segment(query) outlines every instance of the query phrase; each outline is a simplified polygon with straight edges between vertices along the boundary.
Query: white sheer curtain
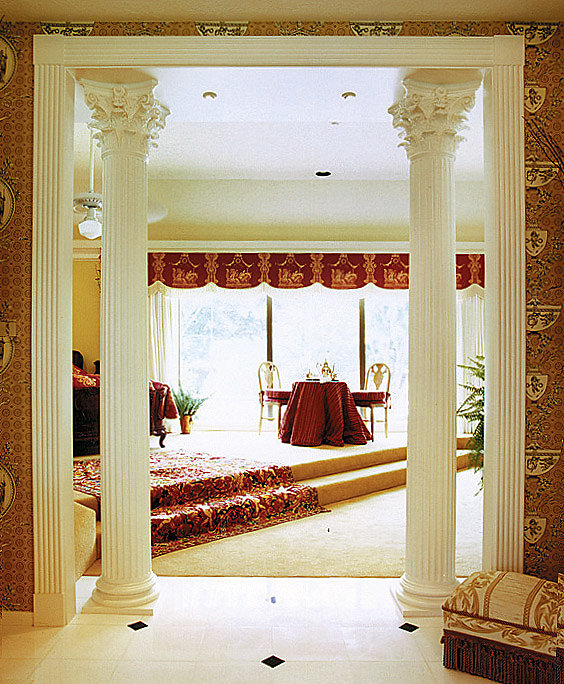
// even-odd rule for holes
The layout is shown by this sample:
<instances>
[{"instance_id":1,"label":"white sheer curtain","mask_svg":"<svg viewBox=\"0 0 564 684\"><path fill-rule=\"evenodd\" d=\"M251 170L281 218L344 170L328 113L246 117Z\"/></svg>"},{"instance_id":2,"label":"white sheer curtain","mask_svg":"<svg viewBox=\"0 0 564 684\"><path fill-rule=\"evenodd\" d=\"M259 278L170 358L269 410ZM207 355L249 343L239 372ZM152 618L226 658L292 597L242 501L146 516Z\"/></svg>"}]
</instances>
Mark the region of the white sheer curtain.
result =
<instances>
[{"instance_id":1,"label":"white sheer curtain","mask_svg":"<svg viewBox=\"0 0 564 684\"><path fill-rule=\"evenodd\" d=\"M466 289L457 291L457 365L468 365L469 360L484 355L484 289L477 285L473 285ZM466 391L460 387L460 383L469 384L474 384L475 378L468 370L457 367L457 406L461 405L466 396ZM461 418L457 418L457 429L459 434L471 432L472 424Z\"/></svg>"},{"instance_id":2,"label":"white sheer curtain","mask_svg":"<svg viewBox=\"0 0 564 684\"><path fill-rule=\"evenodd\" d=\"M179 298L155 289L149 291L148 303L149 335L149 378L165 383L172 387L177 387L179 378L179 342L180 338L179 321Z\"/></svg>"}]
</instances>

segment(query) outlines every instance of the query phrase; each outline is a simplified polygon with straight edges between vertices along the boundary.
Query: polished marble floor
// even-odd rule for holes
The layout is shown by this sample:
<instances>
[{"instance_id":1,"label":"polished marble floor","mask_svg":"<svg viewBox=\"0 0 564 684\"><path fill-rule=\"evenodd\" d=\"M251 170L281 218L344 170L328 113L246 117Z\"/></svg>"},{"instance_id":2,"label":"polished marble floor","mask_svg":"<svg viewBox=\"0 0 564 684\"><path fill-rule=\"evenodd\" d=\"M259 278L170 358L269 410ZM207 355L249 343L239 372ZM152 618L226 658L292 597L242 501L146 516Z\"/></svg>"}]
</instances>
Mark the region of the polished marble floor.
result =
<instances>
[{"instance_id":1,"label":"polished marble floor","mask_svg":"<svg viewBox=\"0 0 564 684\"><path fill-rule=\"evenodd\" d=\"M410 633L398 628L405 622L397 610L390 593L390 585L397 580L374 578L187 578L159 577L161 595L152 617L79 614L65 628L36 628L3 624L0 657L0 683L99 684L105 682L183 684L250 684L275 682L279 684L423 684L484 682L488 680L446 670L441 665L441 618L411 619L420 628ZM79 610L90 595L96 578L84 577L77 584L77 603ZM273 655L285 661L274 668L260 662ZM135 632L127 626L139 620L149 625Z\"/></svg>"}]
</instances>

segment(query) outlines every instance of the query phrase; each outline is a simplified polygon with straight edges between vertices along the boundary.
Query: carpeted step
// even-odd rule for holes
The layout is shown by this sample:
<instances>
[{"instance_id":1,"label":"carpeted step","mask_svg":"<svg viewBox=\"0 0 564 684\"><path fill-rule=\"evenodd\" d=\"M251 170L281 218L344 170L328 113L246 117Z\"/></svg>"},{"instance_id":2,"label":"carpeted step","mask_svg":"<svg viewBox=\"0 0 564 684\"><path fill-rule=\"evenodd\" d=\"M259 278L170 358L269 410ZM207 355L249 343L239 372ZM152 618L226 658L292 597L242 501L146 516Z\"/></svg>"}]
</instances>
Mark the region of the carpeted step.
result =
<instances>
[{"instance_id":1,"label":"carpeted step","mask_svg":"<svg viewBox=\"0 0 564 684\"><path fill-rule=\"evenodd\" d=\"M310 478L302 482L311 486L317 490L319 503L322 506L337 502L396 487L405 485L407 460L391 462L345 472L340 472L314 478ZM468 467L468 457L466 453L457 453L457 470L462 470Z\"/></svg>"},{"instance_id":2,"label":"carpeted step","mask_svg":"<svg viewBox=\"0 0 564 684\"><path fill-rule=\"evenodd\" d=\"M307 480L306 483L317 490L320 505L325 505L404 485L406 481L406 460L388 463L350 471L337 473Z\"/></svg>"},{"instance_id":3,"label":"carpeted step","mask_svg":"<svg viewBox=\"0 0 564 684\"><path fill-rule=\"evenodd\" d=\"M226 498L257 489L268 489L293 481L291 472L287 466L260 463L234 458L228 459L208 454L186 454L186 460L184 464L178 453L173 453L168 459L166 452L155 467L152 461L151 474L151 510L169 506L205 501L211 498Z\"/></svg>"},{"instance_id":4,"label":"carpeted step","mask_svg":"<svg viewBox=\"0 0 564 684\"><path fill-rule=\"evenodd\" d=\"M319 505L316 491L308 485L295 484L262 490L258 490L200 503L192 503L153 510L151 516L151 532L153 555L157 555L224 537L315 514L322 511Z\"/></svg>"},{"instance_id":5,"label":"carpeted step","mask_svg":"<svg viewBox=\"0 0 564 684\"><path fill-rule=\"evenodd\" d=\"M297 464L291 466L292 472L296 481L304 481L309 479L373 466L406 460L407 454L407 446L402 446L358 453L352 453L336 456L332 458L325 458Z\"/></svg>"},{"instance_id":6,"label":"carpeted step","mask_svg":"<svg viewBox=\"0 0 564 684\"><path fill-rule=\"evenodd\" d=\"M318 502L316 491L309 486L295 482L291 469L287 466L234 457L216 456L206 453L177 450L152 450L149 455L151 495L151 526L154 556L232 535L323 512ZM74 488L99 500L101 495L100 482L100 458L73 463Z\"/></svg>"}]
</instances>

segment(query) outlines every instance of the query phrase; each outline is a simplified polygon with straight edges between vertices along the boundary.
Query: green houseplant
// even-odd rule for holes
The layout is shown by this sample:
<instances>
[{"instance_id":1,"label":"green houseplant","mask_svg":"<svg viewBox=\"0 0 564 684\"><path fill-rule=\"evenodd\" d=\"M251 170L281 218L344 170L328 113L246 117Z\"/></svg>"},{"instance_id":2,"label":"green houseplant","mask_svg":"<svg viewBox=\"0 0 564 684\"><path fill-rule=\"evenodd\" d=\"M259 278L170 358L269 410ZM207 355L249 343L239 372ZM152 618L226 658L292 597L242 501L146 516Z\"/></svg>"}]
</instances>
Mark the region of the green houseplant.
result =
<instances>
[{"instance_id":1,"label":"green houseplant","mask_svg":"<svg viewBox=\"0 0 564 684\"><path fill-rule=\"evenodd\" d=\"M176 389L172 389L174 399L180 418L181 433L186 434L190 433L193 417L197 412L201 406L207 399L207 397L195 397L189 392L183 389L181 385Z\"/></svg>"},{"instance_id":2,"label":"green houseplant","mask_svg":"<svg viewBox=\"0 0 564 684\"><path fill-rule=\"evenodd\" d=\"M484 357L479 355L474 359L469 359L469 365L461 365L460 367L468 370L477 382L475 384L463 383L460 386L467 390L467 395L457 411L457 415L474 424L472 435L468 441L467 446L469 450L469 461L476 472L483 467L484 445L484 430L485 368Z\"/></svg>"}]
</instances>

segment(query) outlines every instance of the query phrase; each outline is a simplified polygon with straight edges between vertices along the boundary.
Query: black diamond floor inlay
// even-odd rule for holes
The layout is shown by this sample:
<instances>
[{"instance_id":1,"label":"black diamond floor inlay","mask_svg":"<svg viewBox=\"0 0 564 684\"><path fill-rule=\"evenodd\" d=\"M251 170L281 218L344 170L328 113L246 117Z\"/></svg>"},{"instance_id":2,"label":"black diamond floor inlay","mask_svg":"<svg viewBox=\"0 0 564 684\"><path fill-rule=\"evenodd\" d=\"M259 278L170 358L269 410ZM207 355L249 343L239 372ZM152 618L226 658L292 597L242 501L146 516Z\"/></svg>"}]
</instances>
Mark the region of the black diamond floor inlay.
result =
<instances>
[{"instance_id":1,"label":"black diamond floor inlay","mask_svg":"<svg viewBox=\"0 0 564 684\"><path fill-rule=\"evenodd\" d=\"M418 626L410 623L405 623L401 625L400 624L399 628L405 631L409 632L413 632L419 628Z\"/></svg>"},{"instance_id":2,"label":"black diamond floor inlay","mask_svg":"<svg viewBox=\"0 0 564 684\"><path fill-rule=\"evenodd\" d=\"M280 665L285 662L284 660L274 655L272 655L267 658L261 661L263 663L268 666L272 668L274 668Z\"/></svg>"},{"instance_id":3,"label":"black diamond floor inlay","mask_svg":"<svg viewBox=\"0 0 564 684\"><path fill-rule=\"evenodd\" d=\"M132 623L127 625L127 626L136 631L144 628L149 626L147 624L141 621L137 621L139 622Z\"/></svg>"}]
</instances>

